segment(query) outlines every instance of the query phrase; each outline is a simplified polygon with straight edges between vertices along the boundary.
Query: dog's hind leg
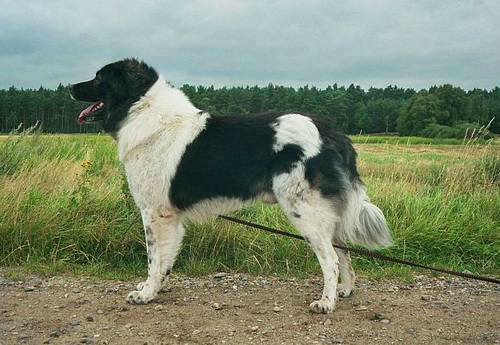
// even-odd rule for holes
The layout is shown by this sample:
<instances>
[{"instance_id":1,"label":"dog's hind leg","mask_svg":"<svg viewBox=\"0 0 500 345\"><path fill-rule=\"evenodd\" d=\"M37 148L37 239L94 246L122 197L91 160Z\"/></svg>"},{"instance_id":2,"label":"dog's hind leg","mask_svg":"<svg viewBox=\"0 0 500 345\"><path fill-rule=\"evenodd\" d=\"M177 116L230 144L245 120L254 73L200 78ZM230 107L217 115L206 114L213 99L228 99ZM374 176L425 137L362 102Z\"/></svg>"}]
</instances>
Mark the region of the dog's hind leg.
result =
<instances>
[{"instance_id":1,"label":"dog's hind leg","mask_svg":"<svg viewBox=\"0 0 500 345\"><path fill-rule=\"evenodd\" d=\"M277 197L278 202L282 205L286 215L303 236L315 253L322 269L324 283L322 298L309 304L312 311L318 313L330 313L334 310L337 298L337 286L339 270L339 259L337 254L332 245L333 234L338 223L339 218L331 201L322 197L319 191L312 190L308 185L303 185L292 175L284 174L275 178L273 188Z\"/></svg>"},{"instance_id":2,"label":"dog's hind leg","mask_svg":"<svg viewBox=\"0 0 500 345\"><path fill-rule=\"evenodd\" d=\"M291 221L304 237L316 255L321 267L324 281L324 285L321 299L312 302L310 305L312 311L318 313L331 313L335 308L337 297L337 286L339 270L339 259L337 254L332 245L331 234L335 222L332 218L332 208L316 203L302 202L298 202L289 209L285 206L285 212Z\"/></svg>"},{"instance_id":3,"label":"dog's hind leg","mask_svg":"<svg viewBox=\"0 0 500 345\"><path fill-rule=\"evenodd\" d=\"M354 289L355 283L355 273L352 267L350 253L346 250L339 249L335 248L335 250L339 258L339 262L340 276L341 283L338 287L338 295L341 297L349 297L352 293Z\"/></svg>"},{"instance_id":4,"label":"dog's hind leg","mask_svg":"<svg viewBox=\"0 0 500 345\"><path fill-rule=\"evenodd\" d=\"M338 295L341 297L349 297L352 293L354 289L355 285L355 273L351 263L351 259L349 251L338 248L334 248L339 258L339 266L340 280L341 282L338 286ZM336 230L333 235L333 243L345 247L346 245L344 230L345 222L342 222L341 226L338 226Z\"/></svg>"},{"instance_id":5,"label":"dog's hind leg","mask_svg":"<svg viewBox=\"0 0 500 345\"><path fill-rule=\"evenodd\" d=\"M141 283L137 286L137 291L132 291L127 297L127 301L132 304L146 304L156 297L165 280L170 273L178 251L180 247L184 233L184 229L179 216L173 214L161 212L156 209L141 210L144 226L148 259L148 277L146 281Z\"/></svg>"}]
</instances>

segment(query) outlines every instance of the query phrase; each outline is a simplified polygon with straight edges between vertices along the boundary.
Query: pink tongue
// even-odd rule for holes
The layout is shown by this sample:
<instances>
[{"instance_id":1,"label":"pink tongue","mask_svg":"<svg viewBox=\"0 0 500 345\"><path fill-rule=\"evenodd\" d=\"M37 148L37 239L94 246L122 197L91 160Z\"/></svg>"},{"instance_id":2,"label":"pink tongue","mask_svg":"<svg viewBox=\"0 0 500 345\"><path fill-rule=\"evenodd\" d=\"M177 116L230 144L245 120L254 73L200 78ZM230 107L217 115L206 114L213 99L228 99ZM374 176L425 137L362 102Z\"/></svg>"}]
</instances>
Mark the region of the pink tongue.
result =
<instances>
[{"instance_id":1,"label":"pink tongue","mask_svg":"<svg viewBox=\"0 0 500 345\"><path fill-rule=\"evenodd\" d=\"M97 102L91 105L82 111L78 117L78 124L82 125L84 121L86 116L90 113L92 109L100 103L100 101Z\"/></svg>"}]
</instances>

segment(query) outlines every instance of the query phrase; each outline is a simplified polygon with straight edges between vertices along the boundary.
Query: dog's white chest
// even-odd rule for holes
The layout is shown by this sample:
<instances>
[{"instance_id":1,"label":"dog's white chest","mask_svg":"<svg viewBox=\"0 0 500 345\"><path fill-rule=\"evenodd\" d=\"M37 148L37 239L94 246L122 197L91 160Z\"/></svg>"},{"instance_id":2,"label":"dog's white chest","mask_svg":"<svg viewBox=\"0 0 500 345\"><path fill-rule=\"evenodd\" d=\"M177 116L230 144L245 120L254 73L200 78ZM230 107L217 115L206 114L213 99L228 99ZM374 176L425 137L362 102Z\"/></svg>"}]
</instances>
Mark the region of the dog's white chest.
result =
<instances>
[{"instance_id":1,"label":"dog's white chest","mask_svg":"<svg viewBox=\"0 0 500 345\"><path fill-rule=\"evenodd\" d=\"M157 125L154 131L150 131L148 135L138 134L132 123L128 124L122 129L118 142L119 156L125 168L130 189L136 202L141 209L158 206L171 207L169 198L170 186L186 148L200 133L204 129L207 115L194 115L192 116L164 118Z\"/></svg>"}]
</instances>

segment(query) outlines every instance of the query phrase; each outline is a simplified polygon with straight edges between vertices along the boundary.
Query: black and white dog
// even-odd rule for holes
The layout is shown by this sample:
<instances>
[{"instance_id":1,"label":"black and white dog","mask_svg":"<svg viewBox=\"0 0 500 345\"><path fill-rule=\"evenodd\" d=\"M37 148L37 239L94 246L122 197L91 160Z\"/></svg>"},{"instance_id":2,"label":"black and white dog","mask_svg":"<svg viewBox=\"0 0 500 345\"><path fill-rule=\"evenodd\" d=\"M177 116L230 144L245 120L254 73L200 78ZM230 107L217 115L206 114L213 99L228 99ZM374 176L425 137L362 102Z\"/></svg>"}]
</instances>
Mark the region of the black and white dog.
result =
<instances>
[{"instance_id":1,"label":"black and white dog","mask_svg":"<svg viewBox=\"0 0 500 345\"><path fill-rule=\"evenodd\" d=\"M130 189L135 201L141 212L146 238L148 258L148 279L127 296L128 303L145 304L154 299L172 268L184 234L183 221L187 219L199 220L238 208L247 203L259 200L280 203L287 216L311 246L319 260L324 277L324 287L321 299L310 304L311 310L320 314L334 311L337 295L348 296L353 292L355 275L351 266L349 252L332 248L332 243L343 244L348 241L371 249L390 245L391 241L386 221L380 209L369 201L356 167L356 153L349 139L335 129L334 125L325 118L297 113L274 113L240 116L214 116L195 107L181 91L172 87L151 67L134 59L127 59L107 65L97 72L94 79L70 86L70 93L75 100L95 102L80 113L78 123L102 121L104 130L117 140L119 158L124 165ZM337 288L339 272L342 284Z\"/></svg>"}]
</instances>

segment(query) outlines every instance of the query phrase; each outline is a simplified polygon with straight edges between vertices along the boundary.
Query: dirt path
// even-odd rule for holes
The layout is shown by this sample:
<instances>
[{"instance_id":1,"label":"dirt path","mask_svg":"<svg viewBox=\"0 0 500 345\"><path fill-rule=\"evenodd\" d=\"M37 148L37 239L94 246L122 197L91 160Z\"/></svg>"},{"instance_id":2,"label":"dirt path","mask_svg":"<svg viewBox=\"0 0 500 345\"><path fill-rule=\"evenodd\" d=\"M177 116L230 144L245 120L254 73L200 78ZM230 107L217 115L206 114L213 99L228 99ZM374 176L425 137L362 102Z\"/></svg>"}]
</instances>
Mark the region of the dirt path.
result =
<instances>
[{"instance_id":1,"label":"dirt path","mask_svg":"<svg viewBox=\"0 0 500 345\"><path fill-rule=\"evenodd\" d=\"M0 272L0 344L235 344L434 344L500 344L500 288L495 285L456 279L415 276L411 282L380 281L376 282L361 280L357 283L357 291L351 298L339 300L335 313L328 315L318 315L308 312L308 304L321 292L321 282L319 278L305 280L297 279L284 280L250 276L221 274L199 278L174 277L156 302L145 306L131 306L124 302L125 295L135 286L132 282L104 281L91 278L75 278L59 277L43 278L33 277L23 282L14 282L4 277Z\"/></svg>"}]
</instances>

